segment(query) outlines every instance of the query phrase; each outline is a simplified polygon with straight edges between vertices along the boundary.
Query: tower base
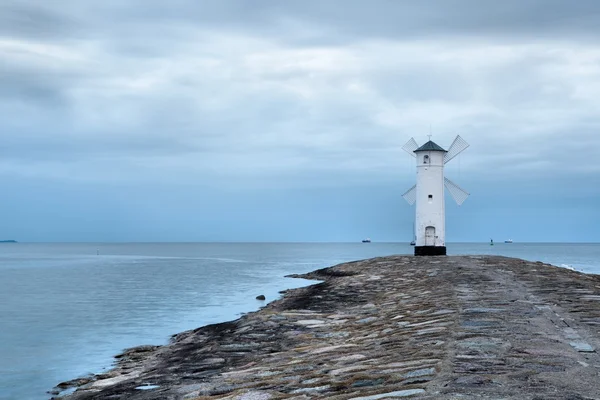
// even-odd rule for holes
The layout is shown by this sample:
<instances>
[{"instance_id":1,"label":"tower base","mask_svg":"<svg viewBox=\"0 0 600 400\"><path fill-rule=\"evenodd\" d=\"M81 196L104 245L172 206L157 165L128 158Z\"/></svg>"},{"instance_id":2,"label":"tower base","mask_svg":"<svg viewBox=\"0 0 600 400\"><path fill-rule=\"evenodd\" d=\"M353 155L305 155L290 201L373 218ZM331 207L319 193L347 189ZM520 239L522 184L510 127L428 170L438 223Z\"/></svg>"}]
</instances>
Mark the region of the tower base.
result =
<instances>
[{"instance_id":1,"label":"tower base","mask_svg":"<svg viewBox=\"0 0 600 400\"><path fill-rule=\"evenodd\" d=\"M415 246L414 251L414 255L417 256L439 256L446 255L446 247L444 246Z\"/></svg>"}]
</instances>

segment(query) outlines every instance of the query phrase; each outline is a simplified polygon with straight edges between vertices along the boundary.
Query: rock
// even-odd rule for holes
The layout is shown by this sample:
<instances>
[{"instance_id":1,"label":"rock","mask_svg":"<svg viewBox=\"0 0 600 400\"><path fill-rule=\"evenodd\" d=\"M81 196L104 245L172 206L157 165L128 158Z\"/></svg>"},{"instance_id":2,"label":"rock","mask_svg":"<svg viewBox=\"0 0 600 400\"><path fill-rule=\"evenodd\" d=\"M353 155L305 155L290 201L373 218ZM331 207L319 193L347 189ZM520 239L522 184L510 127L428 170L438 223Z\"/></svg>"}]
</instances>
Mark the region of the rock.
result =
<instances>
[{"instance_id":1,"label":"rock","mask_svg":"<svg viewBox=\"0 0 600 400\"><path fill-rule=\"evenodd\" d=\"M61 390L62 390L66 389L70 387L79 387L91 382L94 379L90 377L82 377L65 382L61 382L55 387Z\"/></svg>"},{"instance_id":2,"label":"rock","mask_svg":"<svg viewBox=\"0 0 600 400\"><path fill-rule=\"evenodd\" d=\"M303 394L301 393L310 394L317 394L323 392L327 390L332 386L329 385L322 385L324 386L313 387L301 388L293 390L289 393L294 394Z\"/></svg>"},{"instance_id":3,"label":"rock","mask_svg":"<svg viewBox=\"0 0 600 400\"><path fill-rule=\"evenodd\" d=\"M491 382L492 381L488 378L483 376L475 375L468 375L464 376L461 376L456 379L455 378L454 384L457 385L483 385Z\"/></svg>"},{"instance_id":4,"label":"rock","mask_svg":"<svg viewBox=\"0 0 600 400\"><path fill-rule=\"evenodd\" d=\"M431 367L433 368L427 368L415 370L408 372L403 375L404 378L411 378L424 376L431 375L435 374L435 368Z\"/></svg>"},{"instance_id":5,"label":"rock","mask_svg":"<svg viewBox=\"0 0 600 400\"><path fill-rule=\"evenodd\" d=\"M358 380L352 383L351 387L355 388L366 387L378 386L384 383L384 379L377 379L375 380Z\"/></svg>"},{"instance_id":6,"label":"rock","mask_svg":"<svg viewBox=\"0 0 600 400\"><path fill-rule=\"evenodd\" d=\"M375 400L387 398L402 397L407 397L426 392L422 389L410 389L408 390L403 390L385 393L368 396L360 397L355 397L350 400Z\"/></svg>"},{"instance_id":7,"label":"rock","mask_svg":"<svg viewBox=\"0 0 600 400\"><path fill-rule=\"evenodd\" d=\"M127 359L136 360L142 358L147 354L159 348L161 346L151 345L142 345L140 346L134 347L127 350L120 354L115 356L116 359Z\"/></svg>"},{"instance_id":8,"label":"rock","mask_svg":"<svg viewBox=\"0 0 600 400\"><path fill-rule=\"evenodd\" d=\"M578 351L581 352L588 352L590 353L595 351L593 347L589 344L585 342L580 341L578 342L569 342L570 345Z\"/></svg>"},{"instance_id":9,"label":"rock","mask_svg":"<svg viewBox=\"0 0 600 400\"><path fill-rule=\"evenodd\" d=\"M141 400L184 399L259 400L273 399L304 400L319 398L373 400L412 397L443 400L475 398L482 399L522 399L595 398L600 391L600 382L597 378L600 309L600 276L579 274L546 265L538 265L504 257L475 257L449 256L441 263L432 263L428 257L393 256L339 265L302 276L325 282L287 291L283 298L266 304L260 311L246 314L236 321L210 325L176 335L170 344L161 347L143 346L125 351L110 373L93 376L90 382L65 382L61 386L79 385L75 394L59 393L65 400L120 399L133 398ZM145 383L161 386L155 390L135 390Z\"/></svg>"},{"instance_id":10,"label":"rock","mask_svg":"<svg viewBox=\"0 0 600 400\"><path fill-rule=\"evenodd\" d=\"M266 297L264 295L260 295L256 297L257 300L261 300L262 301L266 300Z\"/></svg>"}]
</instances>

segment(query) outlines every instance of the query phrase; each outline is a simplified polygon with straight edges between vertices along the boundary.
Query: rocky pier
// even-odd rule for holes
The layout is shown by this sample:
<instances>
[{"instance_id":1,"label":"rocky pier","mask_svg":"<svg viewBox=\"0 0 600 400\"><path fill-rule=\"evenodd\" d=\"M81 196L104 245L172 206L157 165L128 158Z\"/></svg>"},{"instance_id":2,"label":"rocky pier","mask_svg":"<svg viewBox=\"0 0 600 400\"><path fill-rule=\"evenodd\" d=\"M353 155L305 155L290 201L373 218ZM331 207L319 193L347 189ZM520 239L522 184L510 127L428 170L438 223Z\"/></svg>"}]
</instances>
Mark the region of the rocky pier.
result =
<instances>
[{"instance_id":1,"label":"rocky pier","mask_svg":"<svg viewBox=\"0 0 600 400\"><path fill-rule=\"evenodd\" d=\"M107 373L60 384L57 390L76 385L77 391L62 398L71 400L94 399L226 399L230 400L305 399L315 398L369 400L404 398L429 399L600 399L600 277L540 263L493 256L413 257L392 256L342 264L300 276L321 281L309 287L287 291L282 299L234 321L204 327L175 335L169 345L132 348L119 356L116 367Z\"/></svg>"}]
</instances>

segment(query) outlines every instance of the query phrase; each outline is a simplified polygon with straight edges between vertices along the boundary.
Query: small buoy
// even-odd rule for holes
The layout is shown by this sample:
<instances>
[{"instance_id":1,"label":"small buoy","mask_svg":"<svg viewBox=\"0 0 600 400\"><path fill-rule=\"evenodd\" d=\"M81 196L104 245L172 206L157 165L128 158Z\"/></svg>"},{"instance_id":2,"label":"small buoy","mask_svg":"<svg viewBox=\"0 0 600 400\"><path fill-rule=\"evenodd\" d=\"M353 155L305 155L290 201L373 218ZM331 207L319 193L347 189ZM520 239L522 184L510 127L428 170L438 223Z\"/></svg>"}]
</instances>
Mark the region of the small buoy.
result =
<instances>
[{"instance_id":1,"label":"small buoy","mask_svg":"<svg viewBox=\"0 0 600 400\"><path fill-rule=\"evenodd\" d=\"M258 300L264 300L266 299L264 295L260 295L255 298Z\"/></svg>"}]
</instances>

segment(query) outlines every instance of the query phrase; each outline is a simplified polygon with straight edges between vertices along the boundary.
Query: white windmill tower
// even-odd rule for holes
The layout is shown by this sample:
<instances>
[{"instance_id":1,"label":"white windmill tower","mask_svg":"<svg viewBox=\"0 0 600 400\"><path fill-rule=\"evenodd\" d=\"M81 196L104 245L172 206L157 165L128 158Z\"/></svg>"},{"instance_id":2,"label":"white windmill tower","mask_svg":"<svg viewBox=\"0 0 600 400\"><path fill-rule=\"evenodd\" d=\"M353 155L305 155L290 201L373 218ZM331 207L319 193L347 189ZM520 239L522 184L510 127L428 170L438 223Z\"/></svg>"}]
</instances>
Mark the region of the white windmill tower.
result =
<instances>
[{"instance_id":1,"label":"white windmill tower","mask_svg":"<svg viewBox=\"0 0 600 400\"><path fill-rule=\"evenodd\" d=\"M401 196L411 205L416 203L415 226L415 233L416 239L414 255L446 255L445 236L445 220L444 187L446 187L457 204L461 205L470 194L444 176L444 166L451 160L467 148L469 144L459 136L456 137L447 151L431 140L419 147L413 137L402 148L416 159L417 165L416 184Z\"/></svg>"}]
</instances>

